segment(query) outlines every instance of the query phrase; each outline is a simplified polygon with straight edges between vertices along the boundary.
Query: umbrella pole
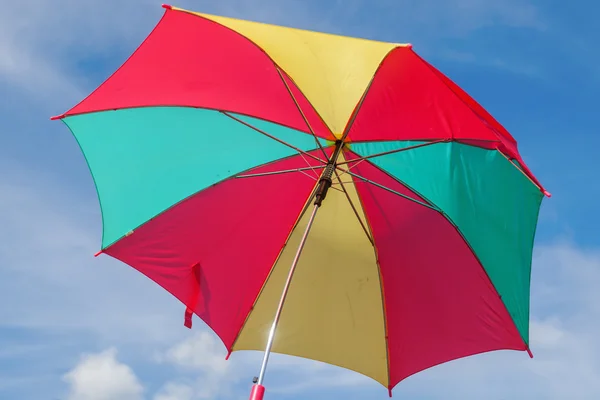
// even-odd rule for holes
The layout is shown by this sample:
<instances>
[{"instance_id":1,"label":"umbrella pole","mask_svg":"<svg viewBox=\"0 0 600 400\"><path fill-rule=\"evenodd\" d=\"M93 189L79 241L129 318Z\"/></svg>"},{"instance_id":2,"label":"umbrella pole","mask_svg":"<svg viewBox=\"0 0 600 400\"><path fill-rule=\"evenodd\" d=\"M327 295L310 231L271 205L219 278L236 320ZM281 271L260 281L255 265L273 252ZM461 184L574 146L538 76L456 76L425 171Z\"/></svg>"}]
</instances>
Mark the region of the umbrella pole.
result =
<instances>
[{"instance_id":1,"label":"umbrella pole","mask_svg":"<svg viewBox=\"0 0 600 400\"><path fill-rule=\"evenodd\" d=\"M269 334L261 367L260 372L258 377L254 379L254 384L251 391L250 400L263 400L265 389L263 385L265 373L272 348L274 340L276 329L280 319L283 308L295 270L306 242L318 210L326 196L328 190L332 184L332 176L337 164L336 161L343 147L343 141L337 141L335 149L332 156L322 174L315 193L315 200L312 212L290 268L287 278Z\"/></svg>"}]
</instances>

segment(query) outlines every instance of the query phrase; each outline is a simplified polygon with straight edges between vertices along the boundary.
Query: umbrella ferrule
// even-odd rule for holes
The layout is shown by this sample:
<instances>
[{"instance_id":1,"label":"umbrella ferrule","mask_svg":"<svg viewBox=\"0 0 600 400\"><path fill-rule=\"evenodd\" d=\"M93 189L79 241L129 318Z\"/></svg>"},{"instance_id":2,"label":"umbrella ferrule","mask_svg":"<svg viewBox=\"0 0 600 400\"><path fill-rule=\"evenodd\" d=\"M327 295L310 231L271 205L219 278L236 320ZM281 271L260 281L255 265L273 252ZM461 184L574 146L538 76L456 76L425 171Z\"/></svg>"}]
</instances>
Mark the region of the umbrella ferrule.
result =
<instances>
[{"instance_id":1,"label":"umbrella ferrule","mask_svg":"<svg viewBox=\"0 0 600 400\"><path fill-rule=\"evenodd\" d=\"M332 156L329 160L323 172L319 181L317 189L315 195L315 202L314 204L320 207L322 203L326 196L329 189L332 185L332 177L336 167L337 167L337 160L341 151L344 143L341 139L335 142L335 149Z\"/></svg>"}]
</instances>

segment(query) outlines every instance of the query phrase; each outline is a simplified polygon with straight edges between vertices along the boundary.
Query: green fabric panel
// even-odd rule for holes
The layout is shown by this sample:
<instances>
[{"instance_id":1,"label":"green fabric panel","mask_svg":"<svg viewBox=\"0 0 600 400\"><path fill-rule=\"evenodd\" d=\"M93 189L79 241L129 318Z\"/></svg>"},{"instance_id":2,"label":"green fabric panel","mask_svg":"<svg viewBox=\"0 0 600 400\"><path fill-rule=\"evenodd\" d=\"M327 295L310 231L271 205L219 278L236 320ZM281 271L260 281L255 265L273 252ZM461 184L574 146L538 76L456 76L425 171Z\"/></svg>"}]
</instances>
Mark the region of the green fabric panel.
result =
<instances>
[{"instance_id":1,"label":"green fabric panel","mask_svg":"<svg viewBox=\"0 0 600 400\"><path fill-rule=\"evenodd\" d=\"M457 143L441 143L370 159L372 163L383 169L439 207L460 230L482 263L505 304L525 342L529 342L529 311L530 277L533 245L539 210L543 196L539 189L501 154L495 150L488 150ZM352 151L365 156L416 145L420 142L374 142L351 144Z\"/></svg>"},{"instance_id":2,"label":"green fabric panel","mask_svg":"<svg viewBox=\"0 0 600 400\"><path fill-rule=\"evenodd\" d=\"M147 107L94 113L68 117L63 119L75 136L86 158L97 188L103 219L103 248L113 243L126 234L180 201L195 193L235 174L259 165L296 154L294 150L216 111L181 107ZM317 147L314 136L263 121L237 116L276 137L303 150L311 150Z\"/></svg>"}]
</instances>

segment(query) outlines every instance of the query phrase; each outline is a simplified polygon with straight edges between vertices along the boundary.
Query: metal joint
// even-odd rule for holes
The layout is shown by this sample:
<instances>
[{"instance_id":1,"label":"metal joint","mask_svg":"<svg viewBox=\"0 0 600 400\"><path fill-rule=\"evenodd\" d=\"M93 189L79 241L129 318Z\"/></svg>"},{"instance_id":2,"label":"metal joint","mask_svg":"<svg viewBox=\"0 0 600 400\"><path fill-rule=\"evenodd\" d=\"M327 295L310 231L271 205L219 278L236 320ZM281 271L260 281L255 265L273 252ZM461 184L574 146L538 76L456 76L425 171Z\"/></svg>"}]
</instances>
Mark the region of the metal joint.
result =
<instances>
[{"instance_id":1,"label":"metal joint","mask_svg":"<svg viewBox=\"0 0 600 400\"><path fill-rule=\"evenodd\" d=\"M317 189L315 195L315 205L321 206L322 202L325 198L329 189L332 184L332 177L335 170L337 166L337 160L342 149L345 143L341 140L337 140L336 143L334 152L332 156L329 160L320 178Z\"/></svg>"}]
</instances>

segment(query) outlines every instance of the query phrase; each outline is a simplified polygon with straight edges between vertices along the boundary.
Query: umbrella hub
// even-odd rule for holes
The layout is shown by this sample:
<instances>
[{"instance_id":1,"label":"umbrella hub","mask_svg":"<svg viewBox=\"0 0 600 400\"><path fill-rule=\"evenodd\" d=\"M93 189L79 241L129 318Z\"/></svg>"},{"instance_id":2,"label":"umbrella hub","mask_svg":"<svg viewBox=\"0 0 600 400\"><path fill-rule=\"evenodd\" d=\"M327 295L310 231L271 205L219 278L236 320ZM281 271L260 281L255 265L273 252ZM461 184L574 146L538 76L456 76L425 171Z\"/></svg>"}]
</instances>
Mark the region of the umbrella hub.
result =
<instances>
[{"instance_id":1,"label":"umbrella hub","mask_svg":"<svg viewBox=\"0 0 600 400\"><path fill-rule=\"evenodd\" d=\"M332 177L335 170L337 166L337 160L341 151L344 146L344 142L341 140L337 140L335 143L335 149L330 159L329 159L325 169L324 169L319 181L315 196L315 205L320 207L327 194L328 191L332 184Z\"/></svg>"}]
</instances>

